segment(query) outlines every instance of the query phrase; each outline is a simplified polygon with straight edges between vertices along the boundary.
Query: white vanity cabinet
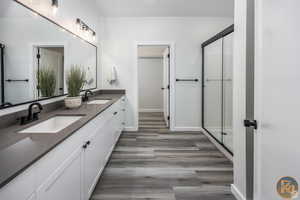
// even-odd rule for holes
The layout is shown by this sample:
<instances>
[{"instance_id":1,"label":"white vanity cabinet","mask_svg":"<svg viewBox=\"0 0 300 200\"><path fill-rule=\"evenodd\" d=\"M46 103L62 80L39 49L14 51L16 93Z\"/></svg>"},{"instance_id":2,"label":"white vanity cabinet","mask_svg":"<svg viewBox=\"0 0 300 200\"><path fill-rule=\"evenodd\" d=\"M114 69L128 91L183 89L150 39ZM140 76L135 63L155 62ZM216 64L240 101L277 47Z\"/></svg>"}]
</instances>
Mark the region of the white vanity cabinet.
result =
<instances>
[{"instance_id":1,"label":"white vanity cabinet","mask_svg":"<svg viewBox=\"0 0 300 200\"><path fill-rule=\"evenodd\" d=\"M7 185L0 189L0 199L15 200L89 200L90 197L107 162L118 139L124 127L125 115L125 96L105 110L48 153L44 156L32 166L13 180Z\"/></svg>"},{"instance_id":2,"label":"white vanity cabinet","mask_svg":"<svg viewBox=\"0 0 300 200\"><path fill-rule=\"evenodd\" d=\"M48 178L37 190L37 200L51 200L55 199L59 200L59 199L63 200L64 199L81 200L81 156L82 150L81 148L77 148Z\"/></svg>"}]
</instances>

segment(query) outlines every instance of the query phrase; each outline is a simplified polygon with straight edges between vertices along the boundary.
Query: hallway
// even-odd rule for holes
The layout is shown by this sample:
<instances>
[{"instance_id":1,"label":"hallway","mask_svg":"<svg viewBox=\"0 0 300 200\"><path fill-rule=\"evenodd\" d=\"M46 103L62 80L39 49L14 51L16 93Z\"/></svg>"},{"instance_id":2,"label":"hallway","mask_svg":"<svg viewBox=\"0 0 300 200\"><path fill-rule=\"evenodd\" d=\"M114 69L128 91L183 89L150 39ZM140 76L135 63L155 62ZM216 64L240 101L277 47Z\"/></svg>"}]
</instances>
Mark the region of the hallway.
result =
<instances>
[{"instance_id":1,"label":"hallway","mask_svg":"<svg viewBox=\"0 0 300 200\"><path fill-rule=\"evenodd\" d=\"M233 181L233 174L232 163L220 153L203 133L183 132L170 133L167 129L161 113L140 113L140 128L138 132L124 132L115 148L110 160L99 182L96 187L91 199L94 200L152 200L231 200L235 199L230 191L230 185Z\"/></svg>"}]
</instances>

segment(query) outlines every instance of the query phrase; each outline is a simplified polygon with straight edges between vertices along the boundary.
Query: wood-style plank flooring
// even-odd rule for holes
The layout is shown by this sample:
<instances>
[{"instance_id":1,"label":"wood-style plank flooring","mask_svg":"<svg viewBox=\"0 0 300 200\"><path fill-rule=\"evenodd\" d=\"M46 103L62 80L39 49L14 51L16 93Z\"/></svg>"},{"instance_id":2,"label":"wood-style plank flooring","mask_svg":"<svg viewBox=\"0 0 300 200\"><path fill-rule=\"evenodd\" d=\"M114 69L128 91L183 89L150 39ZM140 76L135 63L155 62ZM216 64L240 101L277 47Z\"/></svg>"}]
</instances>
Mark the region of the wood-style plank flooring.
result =
<instances>
[{"instance_id":1,"label":"wood-style plank flooring","mask_svg":"<svg viewBox=\"0 0 300 200\"><path fill-rule=\"evenodd\" d=\"M230 185L233 181L233 168L232 163L219 152L203 133L189 132L169 132L167 129L161 113L140 113L140 127L138 132L124 132L115 148L110 160L99 181L92 195L91 200L235 200L230 191Z\"/></svg>"}]
</instances>

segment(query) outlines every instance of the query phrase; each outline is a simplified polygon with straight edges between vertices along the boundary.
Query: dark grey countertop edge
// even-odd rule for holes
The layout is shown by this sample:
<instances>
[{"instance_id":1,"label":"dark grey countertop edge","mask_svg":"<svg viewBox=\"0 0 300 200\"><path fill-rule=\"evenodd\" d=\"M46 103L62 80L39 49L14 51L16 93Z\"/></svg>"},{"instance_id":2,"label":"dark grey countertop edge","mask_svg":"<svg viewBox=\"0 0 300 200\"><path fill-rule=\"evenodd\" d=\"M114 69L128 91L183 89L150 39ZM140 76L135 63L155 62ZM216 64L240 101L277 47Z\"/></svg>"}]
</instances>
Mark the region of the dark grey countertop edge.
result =
<instances>
[{"instance_id":1,"label":"dark grey countertop edge","mask_svg":"<svg viewBox=\"0 0 300 200\"><path fill-rule=\"evenodd\" d=\"M121 98L124 94L125 95L125 91L124 90L110 90L102 91L104 90L99 90L99 93L97 93L98 95L105 94L120 94L120 97L116 99L110 100L112 101L108 104L95 115L89 119L84 123L79 126L74 130L70 132L67 136L60 140L54 145L48 149L40 155L31 161L26 165L21 168L22 169L16 170L16 172L15 173L5 180L0 182L0 189L2 189L4 187L18 176L24 172L48 153L54 149L63 142L70 137L81 128L102 113Z\"/></svg>"}]
</instances>

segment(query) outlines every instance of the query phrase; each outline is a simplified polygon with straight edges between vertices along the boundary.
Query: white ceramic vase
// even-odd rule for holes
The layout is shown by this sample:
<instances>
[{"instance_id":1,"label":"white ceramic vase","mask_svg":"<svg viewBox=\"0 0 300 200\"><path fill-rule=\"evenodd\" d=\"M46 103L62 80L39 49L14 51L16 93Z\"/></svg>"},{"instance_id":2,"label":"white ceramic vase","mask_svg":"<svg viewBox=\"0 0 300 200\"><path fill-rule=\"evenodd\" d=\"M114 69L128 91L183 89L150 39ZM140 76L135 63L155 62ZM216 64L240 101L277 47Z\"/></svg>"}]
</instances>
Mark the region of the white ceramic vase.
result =
<instances>
[{"instance_id":1,"label":"white ceramic vase","mask_svg":"<svg viewBox=\"0 0 300 200\"><path fill-rule=\"evenodd\" d=\"M82 103L82 97L80 96L76 96L78 97L67 97L64 99L65 105L66 107L71 109L80 107Z\"/></svg>"}]
</instances>

